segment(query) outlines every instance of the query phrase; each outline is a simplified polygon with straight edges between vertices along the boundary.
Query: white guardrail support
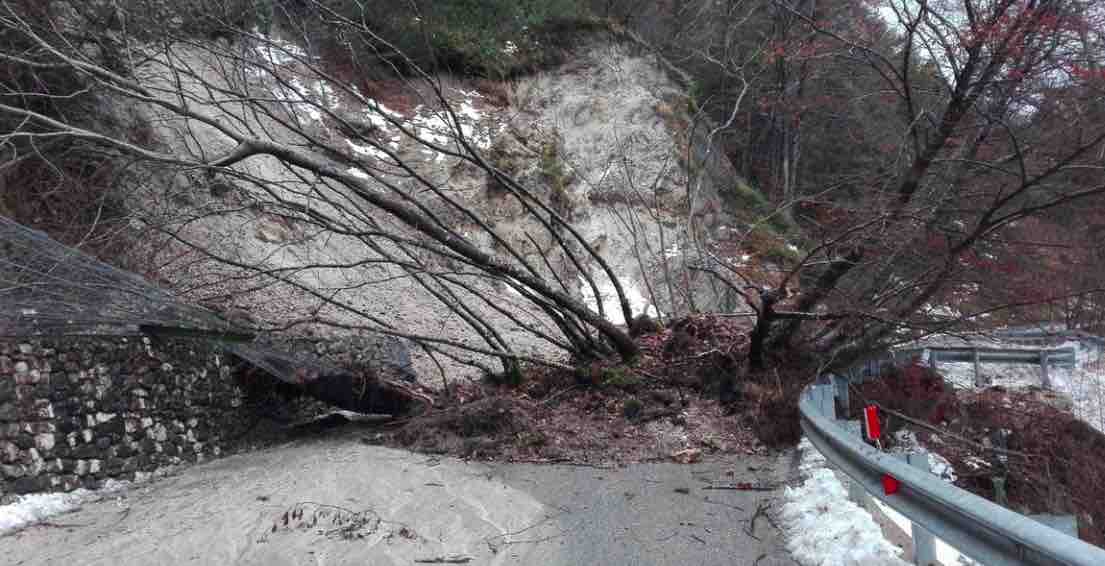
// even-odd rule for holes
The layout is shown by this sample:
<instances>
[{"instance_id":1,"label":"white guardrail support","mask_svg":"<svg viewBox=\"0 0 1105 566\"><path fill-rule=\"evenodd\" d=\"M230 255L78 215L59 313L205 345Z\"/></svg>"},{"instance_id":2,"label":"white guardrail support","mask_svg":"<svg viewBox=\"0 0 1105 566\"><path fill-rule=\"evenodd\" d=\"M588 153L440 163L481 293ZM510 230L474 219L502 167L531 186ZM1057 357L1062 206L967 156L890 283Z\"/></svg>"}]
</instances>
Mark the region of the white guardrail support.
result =
<instances>
[{"instance_id":1,"label":"white guardrail support","mask_svg":"<svg viewBox=\"0 0 1105 566\"><path fill-rule=\"evenodd\" d=\"M845 423L835 419L835 402L838 387L835 376L822 376L818 383L807 387L800 400L801 425L807 438L825 457L866 491L909 519L913 524L939 538L968 557L988 566L1019 565L1042 565L1105 566L1105 550L1087 543L951 485L925 470L918 469L893 455L881 452L861 441L859 436L846 430ZM900 481L900 489L894 495L886 495L881 482L885 474ZM935 564L934 554L923 548L917 551L918 564Z\"/></svg>"}]
</instances>

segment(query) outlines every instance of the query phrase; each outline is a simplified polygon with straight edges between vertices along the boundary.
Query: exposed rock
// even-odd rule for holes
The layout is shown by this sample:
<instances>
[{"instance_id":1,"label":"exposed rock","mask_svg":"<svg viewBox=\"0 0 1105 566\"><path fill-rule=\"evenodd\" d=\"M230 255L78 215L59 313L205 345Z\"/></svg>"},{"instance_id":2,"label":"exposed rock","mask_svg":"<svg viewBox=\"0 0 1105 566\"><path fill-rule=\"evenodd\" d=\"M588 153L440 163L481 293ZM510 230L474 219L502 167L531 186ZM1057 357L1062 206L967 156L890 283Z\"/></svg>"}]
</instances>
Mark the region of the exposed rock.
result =
<instances>
[{"instance_id":1,"label":"exposed rock","mask_svg":"<svg viewBox=\"0 0 1105 566\"><path fill-rule=\"evenodd\" d=\"M43 453L48 453L54 449L55 443L55 438L53 434L39 434L34 437L34 442L36 449Z\"/></svg>"},{"instance_id":2,"label":"exposed rock","mask_svg":"<svg viewBox=\"0 0 1105 566\"><path fill-rule=\"evenodd\" d=\"M674 461L683 464L688 464L695 463L701 460L702 456L702 450L690 448L674 452L671 456Z\"/></svg>"}]
</instances>

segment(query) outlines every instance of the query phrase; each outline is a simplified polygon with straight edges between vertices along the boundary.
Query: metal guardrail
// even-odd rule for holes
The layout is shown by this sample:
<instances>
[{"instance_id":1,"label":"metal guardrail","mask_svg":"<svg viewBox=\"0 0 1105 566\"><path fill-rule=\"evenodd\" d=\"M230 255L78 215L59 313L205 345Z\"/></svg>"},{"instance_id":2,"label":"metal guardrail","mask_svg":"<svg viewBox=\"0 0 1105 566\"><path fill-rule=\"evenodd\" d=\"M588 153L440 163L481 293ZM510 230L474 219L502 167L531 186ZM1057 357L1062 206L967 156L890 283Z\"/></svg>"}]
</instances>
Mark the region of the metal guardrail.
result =
<instances>
[{"instance_id":1,"label":"metal guardrail","mask_svg":"<svg viewBox=\"0 0 1105 566\"><path fill-rule=\"evenodd\" d=\"M1105 346L1105 338L1080 329L1067 330L1063 325L1054 325L1048 324L1041 326L1031 326L1001 329L990 332L989 334L1004 341L1018 342L1036 344L1048 344L1065 341L1076 341L1093 343L1098 346Z\"/></svg>"},{"instance_id":2,"label":"metal guardrail","mask_svg":"<svg viewBox=\"0 0 1105 566\"><path fill-rule=\"evenodd\" d=\"M863 487L865 491L905 516L913 523L941 539L968 557L988 566L1015 565L1044 565L1105 566L1105 550L1089 544L956 487L927 472L916 468L890 454L881 452L866 444L835 417L835 402L842 378L828 375L804 390L799 404L802 429L809 440L829 461ZM883 475L890 475L900 482L900 490L892 495L885 495L882 485Z\"/></svg>"},{"instance_id":3,"label":"metal guardrail","mask_svg":"<svg viewBox=\"0 0 1105 566\"><path fill-rule=\"evenodd\" d=\"M1076 361L1074 348L1038 349L1020 349L973 347L926 347L895 351L898 356L911 356L920 355L923 351L928 350L930 354L930 360L938 362L1016 363L1045 364L1072 367Z\"/></svg>"},{"instance_id":4,"label":"metal guardrail","mask_svg":"<svg viewBox=\"0 0 1105 566\"><path fill-rule=\"evenodd\" d=\"M1074 348L1046 348L1036 349L992 348L980 346L931 346L899 349L875 359L869 360L849 370L846 375L854 383L877 377L880 373L882 364L923 357L924 353L928 352L928 363L935 371L941 362L974 363L974 381L977 386L987 386L980 370L980 364L1035 364L1040 366L1042 388L1051 389L1049 370L1051 366L1073 368L1076 363L1076 353Z\"/></svg>"}]
</instances>

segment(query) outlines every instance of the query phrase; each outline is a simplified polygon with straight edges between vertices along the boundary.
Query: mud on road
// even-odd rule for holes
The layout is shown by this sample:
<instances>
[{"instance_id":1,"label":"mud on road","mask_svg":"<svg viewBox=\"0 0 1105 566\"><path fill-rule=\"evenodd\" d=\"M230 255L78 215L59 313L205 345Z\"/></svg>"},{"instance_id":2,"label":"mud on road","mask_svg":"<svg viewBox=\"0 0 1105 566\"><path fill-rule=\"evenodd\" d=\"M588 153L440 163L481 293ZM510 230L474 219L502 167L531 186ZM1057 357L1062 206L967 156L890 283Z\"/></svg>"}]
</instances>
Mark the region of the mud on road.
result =
<instances>
[{"instance_id":1,"label":"mud on road","mask_svg":"<svg viewBox=\"0 0 1105 566\"><path fill-rule=\"evenodd\" d=\"M788 456L729 456L691 465L668 463L638 464L618 468L520 464L472 463L368 445L356 433L340 431L322 438L313 438L195 466L153 483L140 485L39 526L0 538L0 553L8 565L149 565L153 564L302 565L453 563L479 565L531 564L750 565L794 564L786 555L776 529L763 513L751 524L757 509L769 509L780 492L723 489L744 484L777 486L784 478Z\"/></svg>"}]
</instances>

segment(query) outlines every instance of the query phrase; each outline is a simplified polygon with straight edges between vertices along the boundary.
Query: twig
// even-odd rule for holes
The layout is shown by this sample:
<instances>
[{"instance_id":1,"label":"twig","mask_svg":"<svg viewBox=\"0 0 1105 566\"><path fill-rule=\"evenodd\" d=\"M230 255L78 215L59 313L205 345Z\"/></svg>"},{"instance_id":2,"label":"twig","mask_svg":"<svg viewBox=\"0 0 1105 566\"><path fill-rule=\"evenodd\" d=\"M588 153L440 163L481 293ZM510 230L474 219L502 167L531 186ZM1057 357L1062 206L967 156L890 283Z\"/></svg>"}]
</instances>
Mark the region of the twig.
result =
<instances>
[{"instance_id":1,"label":"twig","mask_svg":"<svg viewBox=\"0 0 1105 566\"><path fill-rule=\"evenodd\" d=\"M679 533L676 531L667 536L656 539L655 543L656 542L664 542L671 539L676 537Z\"/></svg>"},{"instance_id":2,"label":"twig","mask_svg":"<svg viewBox=\"0 0 1105 566\"><path fill-rule=\"evenodd\" d=\"M542 405L547 405L553 401L574 390L579 386L573 385L551 395L542 401L541 402Z\"/></svg>"},{"instance_id":3,"label":"twig","mask_svg":"<svg viewBox=\"0 0 1105 566\"><path fill-rule=\"evenodd\" d=\"M725 502L710 500L707 496L704 500L705 503L713 504L723 506L737 510L744 511L742 507Z\"/></svg>"},{"instance_id":4,"label":"twig","mask_svg":"<svg viewBox=\"0 0 1105 566\"><path fill-rule=\"evenodd\" d=\"M702 490L724 490L747 491L755 491L768 492L778 490L777 486L756 485L745 483L740 484L726 485L704 486Z\"/></svg>"},{"instance_id":5,"label":"twig","mask_svg":"<svg viewBox=\"0 0 1105 566\"><path fill-rule=\"evenodd\" d=\"M591 463L576 461L568 457L557 457L553 458L511 458L510 463L533 464L554 464L560 466L582 467L603 470L613 470L619 468L615 465Z\"/></svg>"},{"instance_id":6,"label":"twig","mask_svg":"<svg viewBox=\"0 0 1105 566\"><path fill-rule=\"evenodd\" d=\"M415 563L431 564L463 564L471 562L472 558L465 556L448 556L444 557L439 557L419 559L414 560Z\"/></svg>"},{"instance_id":7,"label":"twig","mask_svg":"<svg viewBox=\"0 0 1105 566\"><path fill-rule=\"evenodd\" d=\"M1024 458L1031 458L1034 456L1026 453L991 446L989 447L952 432L938 428L929 424L896 411L889 409L877 402L872 403L881 411L936 434L947 436L980 450L1016 456Z\"/></svg>"},{"instance_id":8,"label":"twig","mask_svg":"<svg viewBox=\"0 0 1105 566\"><path fill-rule=\"evenodd\" d=\"M681 411L681 409L669 409L660 409L647 412L634 420L634 423L640 424L666 417L678 415Z\"/></svg>"},{"instance_id":9,"label":"twig","mask_svg":"<svg viewBox=\"0 0 1105 566\"><path fill-rule=\"evenodd\" d=\"M754 539L761 540L755 534L756 522L761 516L767 518L766 511L768 506L767 502L760 502L756 510L751 517L749 521L749 528L744 532Z\"/></svg>"},{"instance_id":10,"label":"twig","mask_svg":"<svg viewBox=\"0 0 1105 566\"><path fill-rule=\"evenodd\" d=\"M71 528L88 526L88 523L59 523L44 521L31 526L38 526L56 528Z\"/></svg>"}]
</instances>

